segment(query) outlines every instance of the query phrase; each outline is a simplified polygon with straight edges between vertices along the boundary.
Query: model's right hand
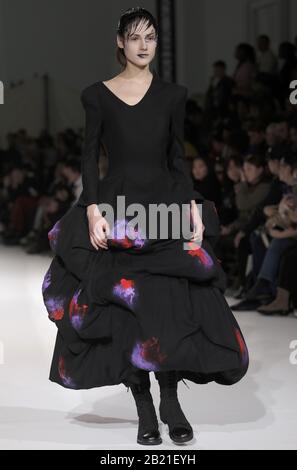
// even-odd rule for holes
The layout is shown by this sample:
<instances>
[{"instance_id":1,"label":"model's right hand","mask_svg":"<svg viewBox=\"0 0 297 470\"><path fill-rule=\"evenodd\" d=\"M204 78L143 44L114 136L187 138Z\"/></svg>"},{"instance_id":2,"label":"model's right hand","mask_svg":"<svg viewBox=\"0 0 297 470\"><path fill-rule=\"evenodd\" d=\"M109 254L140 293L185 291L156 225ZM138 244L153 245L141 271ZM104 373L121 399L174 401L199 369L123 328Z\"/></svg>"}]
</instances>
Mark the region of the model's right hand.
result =
<instances>
[{"instance_id":1,"label":"model's right hand","mask_svg":"<svg viewBox=\"0 0 297 470\"><path fill-rule=\"evenodd\" d=\"M91 243L96 250L100 249L98 248L108 249L107 242L107 237L110 233L110 229L109 225L107 221L101 214L96 204L93 204L87 207L87 213L89 228L89 234Z\"/></svg>"}]
</instances>

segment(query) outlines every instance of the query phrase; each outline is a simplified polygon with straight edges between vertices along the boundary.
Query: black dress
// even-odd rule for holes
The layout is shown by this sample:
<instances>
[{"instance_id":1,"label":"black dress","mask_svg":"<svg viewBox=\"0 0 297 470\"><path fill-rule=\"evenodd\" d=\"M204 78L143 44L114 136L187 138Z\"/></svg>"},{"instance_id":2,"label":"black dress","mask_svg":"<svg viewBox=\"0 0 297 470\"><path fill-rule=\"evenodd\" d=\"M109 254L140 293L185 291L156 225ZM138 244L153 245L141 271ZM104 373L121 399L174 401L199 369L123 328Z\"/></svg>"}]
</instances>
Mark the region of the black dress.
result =
<instances>
[{"instance_id":1,"label":"black dress","mask_svg":"<svg viewBox=\"0 0 297 470\"><path fill-rule=\"evenodd\" d=\"M187 88L162 80L154 70L152 82L144 97L135 105L129 105L116 96L101 80L83 89L81 97L86 113L85 137L82 161L83 191L78 201L49 231L48 236L54 256L42 283L42 293L49 319L56 324L57 332L49 379L67 388L83 389L123 383L127 386L139 382L140 370L153 371L178 370L178 380L188 379L196 383L215 382L228 385L238 382L248 370L248 352L241 330L224 297L225 275L212 249L219 233L219 224L214 205L193 189L193 184L184 164L183 129ZM205 226L203 241L201 247L183 237L175 238L170 228L167 238L160 234L160 224L155 237L136 230L118 236L117 227L126 227L136 214L121 217L116 210L117 195L125 196L125 207L132 203L141 203L146 209L150 203L176 203L179 208L193 199L202 204L202 219ZM86 206L93 203L109 203L115 210L115 222L108 243L108 250L94 248L90 242ZM108 154L109 164L107 175L101 180L98 173L99 143L104 144Z\"/></svg>"}]
</instances>

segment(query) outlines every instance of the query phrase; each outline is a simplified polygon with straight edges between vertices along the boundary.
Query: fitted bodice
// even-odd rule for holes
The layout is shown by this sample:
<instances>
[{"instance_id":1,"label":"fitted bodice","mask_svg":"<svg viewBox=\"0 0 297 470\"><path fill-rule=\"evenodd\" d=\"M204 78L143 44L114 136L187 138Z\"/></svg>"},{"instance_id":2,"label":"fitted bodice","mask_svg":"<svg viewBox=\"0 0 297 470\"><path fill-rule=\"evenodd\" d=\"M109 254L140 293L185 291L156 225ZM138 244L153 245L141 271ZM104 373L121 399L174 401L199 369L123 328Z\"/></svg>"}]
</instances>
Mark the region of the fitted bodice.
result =
<instances>
[{"instance_id":1,"label":"fitted bodice","mask_svg":"<svg viewBox=\"0 0 297 470\"><path fill-rule=\"evenodd\" d=\"M184 156L183 137L183 130L187 89L183 86L161 80L154 70L150 86L141 100L134 105L129 105L112 92L102 81L97 82L84 89L81 96L86 112L86 127L84 148L82 161L83 192L78 202L87 205L93 203L107 202L114 205L116 196L121 194L126 196L130 202L187 202L195 198L201 198L201 195L193 190L193 183L187 170ZM108 170L106 176L101 180L98 171L99 147L102 143L108 155Z\"/></svg>"}]
</instances>

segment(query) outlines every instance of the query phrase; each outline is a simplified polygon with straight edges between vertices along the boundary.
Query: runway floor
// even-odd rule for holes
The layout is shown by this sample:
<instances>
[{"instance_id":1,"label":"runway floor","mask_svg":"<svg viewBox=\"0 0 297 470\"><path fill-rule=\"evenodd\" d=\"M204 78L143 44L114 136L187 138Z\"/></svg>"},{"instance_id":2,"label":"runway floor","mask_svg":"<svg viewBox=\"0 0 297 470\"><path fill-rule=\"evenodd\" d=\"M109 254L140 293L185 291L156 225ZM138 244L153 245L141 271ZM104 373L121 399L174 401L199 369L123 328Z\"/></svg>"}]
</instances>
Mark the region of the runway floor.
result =
<instances>
[{"instance_id":1,"label":"runway floor","mask_svg":"<svg viewBox=\"0 0 297 470\"><path fill-rule=\"evenodd\" d=\"M137 415L133 398L123 385L80 391L65 389L49 381L48 376L56 332L56 326L48 320L41 293L41 283L50 261L49 255L29 255L20 247L0 247L0 284L1 288L0 341L0 449L129 449L148 449L136 443L137 427ZM297 449L297 362L297 317L264 317L256 312L241 312L235 314L248 344L250 355L250 368L244 380L230 387L215 384L199 385L189 381L179 383L178 392L183 409L195 432L194 441L177 447L167 435L167 426L160 422L160 429L163 439L163 445L149 447L149 451L165 449L273 449ZM152 392L157 410L159 403L158 384L151 373ZM227 299L231 305L235 300ZM295 347L296 355L290 347Z\"/></svg>"}]
</instances>

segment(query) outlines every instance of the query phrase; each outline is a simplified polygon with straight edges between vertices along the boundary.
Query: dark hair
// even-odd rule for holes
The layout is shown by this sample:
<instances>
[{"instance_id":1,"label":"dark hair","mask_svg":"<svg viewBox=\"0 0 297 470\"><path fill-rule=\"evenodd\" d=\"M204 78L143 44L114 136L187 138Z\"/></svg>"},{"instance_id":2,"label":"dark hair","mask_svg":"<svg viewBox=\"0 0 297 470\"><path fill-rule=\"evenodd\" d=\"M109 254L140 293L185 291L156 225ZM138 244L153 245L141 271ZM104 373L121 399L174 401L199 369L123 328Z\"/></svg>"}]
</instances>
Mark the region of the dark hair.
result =
<instances>
[{"instance_id":1,"label":"dark hair","mask_svg":"<svg viewBox=\"0 0 297 470\"><path fill-rule=\"evenodd\" d=\"M280 161L283 157L289 153L290 153L290 144L285 142L281 142L283 143L278 143L267 149L266 154L266 159L269 160L276 160Z\"/></svg>"},{"instance_id":2,"label":"dark hair","mask_svg":"<svg viewBox=\"0 0 297 470\"><path fill-rule=\"evenodd\" d=\"M75 172L80 173L81 167L80 162L74 158L68 158L64 163L64 167L70 168L71 170Z\"/></svg>"},{"instance_id":3,"label":"dark hair","mask_svg":"<svg viewBox=\"0 0 297 470\"><path fill-rule=\"evenodd\" d=\"M71 195L71 191L69 187L70 186L66 186L68 185L62 182L58 182L55 186L54 189L55 193L56 193L61 190L67 191L67 192L69 196Z\"/></svg>"},{"instance_id":4,"label":"dark hair","mask_svg":"<svg viewBox=\"0 0 297 470\"><path fill-rule=\"evenodd\" d=\"M192 99L188 99L186 102L186 114L187 116L192 115L202 114L203 112L203 111L202 107L198 105L196 100Z\"/></svg>"},{"instance_id":5,"label":"dark hair","mask_svg":"<svg viewBox=\"0 0 297 470\"><path fill-rule=\"evenodd\" d=\"M273 123L277 124L281 123L286 122L288 123L287 116L286 118L285 114L279 114L273 119Z\"/></svg>"},{"instance_id":6,"label":"dark hair","mask_svg":"<svg viewBox=\"0 0 297 470\"><path fill-rule=\"evenodd\" d=\"M207 156L203 155L198 155L194 157L192 161L194 163L195 161L200 160L205 164L208 169L208 171L212 170L213 166L212 162L210 160Z\"/></svg>"},{"instance_id":7,"label":"dark hair","mask_svg":"<svg viewBox=\"0 0 297 470\"><path fill-rule=\"evenodd\" d=\"M249 122L248 127L247 125L247 130L250 132L258 132L260 133L265 131L265 127L264 123L263 123L259 121L254 121L256 120Z\"/></svg>"},{"instance_id":8,"label":"dark hair","mask_svg":"<svg viewBox=\"0 0 297 470\"><path fill-rule=\"evenodd\" d=\"M235 154L233 154L228 158L226 163L226 167L228 167L229 164L232 160L236 166L237 167L239 168L242 167L243 163L243 159L241 155Z\"/></svg>"},{"instance_id":9,"label":"dark hair","mask_svg":"<svg viewBox=\"0 0 297 470\"><path fill-rule=\"evenodd\" d=\"M221 60L218 60L214 62L213 65L213 66L218 67L220 67L226 69L226 64L225 62Z\"/></svg>"},{"instance_id":10,"label":"dark hair","mask_svg":"<svg viewBox=\"0 0 297 470\"><path fill-rule=\"evenodd\" d=\"M248 163L257 167L257 168L264 167L265 167L266 162L265 161L265 157L261 154L250 154L244 158L244 163Z\"/></svg>"},{"instance_id":11,"label":"dark hair","mask_svg":"<svg viewBox=\"0 0 297 470\"><path fill-rule=\"evenodd\" d=\"M281 161L281 164L287 165L293 168L295 165L297 161L297 157L296 152L294 152L291 148L287 147L283 154L280 163Z\"/></svg>"},{"instance_id":12,"label":"dark hair","mask_svg":"<svg viewBox=\"0 0 297 470\"><path fill-rule=\"evenodd\" d=\"M284 58L286 60L290 59L295 58L296 50L296 46L288 41L284 41L286 42L282 42L279 46L279 56L280 58Z\"/></svg>"},{"instance_id":13,"label":"dark hair","mask_svg":"<svg viewBox=\"0 0 297 470\"><path fill-rule=\"evenodd\" d=\"M229 139L229 145L234 151L234 153L244 154L247 150L249 146L249 139L248 135L246 131L242 129L239 129L232 132L231 133Z\"/></svg>"},{"instance_id":14,"label":"dark hair","mask_svg":"<svg viewBox=\"0 0 297 470\"><path fill-rule=\"evenodd\" d=\"M158 37L158 27L157 22L153 15L147 10L141 7L137 6L126 10L124 12L120 17L117 28L117 35L123 39L132 35L137 28L140 23L147 24L148 29L152 24L156 32L156 36ZM126 67L126 59L125 54L123 49L117 46L116 55L117 60L121 66Z\"/></svg>"},{"instance_id":15,"label":"dark hair","mask_svg":"<svg viewBox=\"0 0 297 470\"><path fill-rule=\"evenodd\" d=\"M270 44L270 40L269 36L265 34L260 34L262 35L259 35L258 39L268 41L266 42Z\"/></svg>"},{"instance_id":16,"label":"dark hair","mask_svg":"<svg viewBox=\"0 0 297 470\"><path fill-rule=\"evenodd\" d=\"M248 61L252 63L256 63L256 56L254 47L247 43L241 43L239 44L238 44L237 48L241 55L240 62L241 63L247 62Z\"/></svg>"},{"instance_id":17,"label":"dark hair","mask_svg":"<svg viewBox=\"0 0 297 470\"><path fill-rule=\"evenodd\" d=\"M297 129L297 120L295 119L293 119L293 120L289 122L289 128L292 129Z\"/></svg>"}]
</instances>

